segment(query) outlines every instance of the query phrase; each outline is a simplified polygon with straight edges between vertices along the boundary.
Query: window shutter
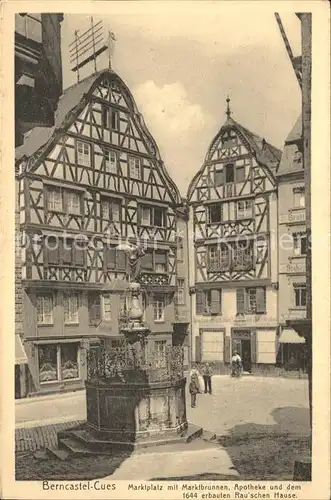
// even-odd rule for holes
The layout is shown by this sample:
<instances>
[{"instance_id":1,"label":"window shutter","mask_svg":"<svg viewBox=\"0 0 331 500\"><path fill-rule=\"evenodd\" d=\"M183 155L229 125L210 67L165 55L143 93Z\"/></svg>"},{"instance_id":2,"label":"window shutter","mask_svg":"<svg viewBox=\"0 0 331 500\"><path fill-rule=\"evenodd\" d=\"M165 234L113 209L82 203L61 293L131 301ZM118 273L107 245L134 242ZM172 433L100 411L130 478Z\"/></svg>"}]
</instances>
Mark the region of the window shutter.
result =
<instances>
[{"instance_id":1,"label":"window shutter","mask_svg":"<svg viewBox=\"0 0 331 500\"><path fill-rule=\"evenodd\" d=\"M245 167L237 167L236 174L236 181L239 182L243 182L245 179Z\"/></svg>"},{"instance_id":2,"label":"window shutter","mask_svg":"<svg viewBox=\"0 0 331 500\"><path fill-rule=\"evenodd\" d=\"M155 256L155 264L166 264L166 253L164 252L160 253L156 253Z\"/></svg>"},{"instance_id":3,"label":"window shutter","mask_svg":"<svg viewBox=\"0 0 331 500\"><path fill-rule=\"evenodd\" d=\"M108 269L115 269L116 267L116 249L114 248L106 248L106 264Z\"/></svg>"},{"instance_id":4,"label":"window shutter","mask_svg":"<svg viewBox=\"0 0 331 500\"><path fill-rule=\"evenodd\" d=\"M75 264L81 266L85 265L84 264L85 249L77 244L75 250Z\"/></svg>"},{"instance_id":5,"label":"window shutter","mask_svg":"<svg viewBox=\"0 0 331 500\"><path fill-rule=\"evenodd\" d=\"M230 363L231 355L230 350L230 346L231 340L230 336L228 336L224 334L224 362L226 363Z\"/></svg>"},{"instance_id":6,"label":"window shutter","mask_svg":"<svg viewBox=\"0 0 331 500\"><path fill-rule=\"evenodd\" d=\"M201 362L201 337L200 335L195 337L196 344L195 345L195 361L197 362Z\"/></svg>"},{"instance_id":7,"label":"window shutter","mask_svg":"<svg viewBox=\"0 0 331 500\"><path fill-rule=\"evenodd\" d=\"M70 299L68 294L64 294L63 300L64 314L64 318L65 322L68 322L69 320L69 305Z\"/></svg>"},{"instance_id":8,"label":"window shutter","mask_svg":"<svg viewBox=\"0 0 331 500\"><path fill-rule=\"evenodd\" d=\"M204 314L205 306L205 295L203 290L198 290L196 293L196 313L197 315L201 315Z\"/></svg>"},{"instance_id":9,"label":"window shutter","mask_svg":"<svg viewBox=\"0 0 331 500\"><path fill-rule=\"evenodd\" d=\"M261 287L258 287L256 290L256 312L259 313L265 313L266 311L266 298L265 294L266 294L265 288Z\"/></svg>"},{"instance_id":10,"label":"window shutter","mask_svg":"<svg viewBox=\"0 0 331 500\"><path fill-rule=\"evenodd\" d=\"M124 250L116 250L116 269L119 270L125 270L126 268L126 258Z\"/></svg>"},{"instance_id":11,"label":"window shutter","mask_svg":"<svg viewBox=\"0 0 331 500\"><path fill-rule=\"evenodd\" d=\"M217 314L217 315L221 314L221 292L220 290L212 289L211 292L211 314Z\"/></svg>"},{"instance_id":12,"label":"window shutter","mask_svg":"<svg viewBox=\"0 0 331 500\"><path fill-rule=\"evenodd\" d=\"M72 242L70 241L63 241L63 263L67 264L71 264L72 262Z\"/></svg>"},{"instance_id":13,"label":"window shutter","mask_svg":"<svg viewBox=\"0 0 331 500\"><path fill-rule=\"evenodd\" d=\"M88 297L89 314L89 318L90 322L101 320L101 311L100 294L96 293L90 293Z\"/></svg>"},{"instance_id":14,"label":"window shutter","mask_svg":"<svg viewBox=\"0 0 331 500\"><path fill-rule=\"evenodd\" d=\"M244 288L237 288L237 294L236 292L237 302L237 314L244 314L245 312L245 292Z\"/></svg>"},{"instance_id":15,"label":"window shutter","mask_svg":"<svg viewBox=\"0 0 331 500\"><path fill-rule=\"evenodd\" d=\"M146 252L146 253L141 259L141 269L146 270L152 270L153 268L153 254L150 252Z\"/></svg>"},{"instance_id":16,"label":"window shutter","mask_svg":"<svg viewBox=\"0 0 331 500\"><path fill-rule=\"evenodd\" d=\"M251 362L255 364L256 362L257 364L256 347L256 332L252 332L251 335Z\"/></svg>"},{"instance_id":17,"label":"window shutter","mask_svg":"<svg viewBox=\"0 0 331 500\"><path fill-rule=\"evenodd\" d=\"M215 170L214 180L215 182L215 187L220 186L224 184L224 171L222 170Z\"/></svg>"}]
</instances>

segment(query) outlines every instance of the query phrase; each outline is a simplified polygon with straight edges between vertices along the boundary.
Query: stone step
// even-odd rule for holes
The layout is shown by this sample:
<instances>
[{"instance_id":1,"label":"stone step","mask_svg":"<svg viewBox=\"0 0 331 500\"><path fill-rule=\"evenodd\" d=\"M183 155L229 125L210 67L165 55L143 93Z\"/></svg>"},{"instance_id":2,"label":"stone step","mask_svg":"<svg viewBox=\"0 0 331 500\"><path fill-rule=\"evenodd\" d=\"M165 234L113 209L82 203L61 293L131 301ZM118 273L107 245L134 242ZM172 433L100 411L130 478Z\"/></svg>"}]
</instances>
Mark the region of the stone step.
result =
<instances>
[{"instance_id":1,"label":"stone step","mask_svg":"<svg viewBox=\"0 0 331 500\"><path fill-rule=\"evenodd\" d=\"M65 449L54 448L52 447L48 447L47 446L46 451L50 458L56 458L62 461L67 460L70 455L70 452L65 450Z\"/></svg>"},{"instance_id":2,"label":"stone step","mask_svg":"<svg viewBox=\"0 0 331 500\"><path fill-rule=\"evenodd\" d=\"M201 436L203 440L207 442L211 442L216 441L216 434L210 431L204 430L203 431L202 436Z\"/></svg>"},{"instance_id":3,"label":"stone step","mask_svg":"<svg viewBox=\"0 0 331 500\"><path fill-rule=\"evenodd\" d=\"M87 448L81 443L75 439L66 437L68 438L60 438L58 443L60 449L67 451L72 455L79 456L97 455L104 454L104 452L94 451Z\"/></svg>"}]
</instances>

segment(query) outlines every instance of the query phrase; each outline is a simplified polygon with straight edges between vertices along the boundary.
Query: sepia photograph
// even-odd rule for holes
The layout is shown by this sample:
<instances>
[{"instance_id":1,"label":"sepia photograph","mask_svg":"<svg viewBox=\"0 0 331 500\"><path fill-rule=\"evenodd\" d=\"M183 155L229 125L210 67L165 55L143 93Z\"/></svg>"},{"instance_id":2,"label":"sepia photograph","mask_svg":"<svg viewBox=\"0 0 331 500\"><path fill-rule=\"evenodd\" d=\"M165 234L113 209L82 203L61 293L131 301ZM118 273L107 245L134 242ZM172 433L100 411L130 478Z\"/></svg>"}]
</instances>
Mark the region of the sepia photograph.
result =
<instances>
[{"instance_id":1,"label":"sepia photograph","mask_svg":"<svg viewBox=\"0 0 331 500\"><path fill-rule=\"evenodd\" d=\"M127 496L133 497L135 491L155 492L153 498L164 498L162 483L172 481L171 498L298 498L303 484L312 480L314 412L313 311L312 233L312 49L314 14L308 9L263 9L255 19L240 9L225 10L220 2L174 2L178 8L162 6L137 10L136 2L118 2L124 6L116 10L69 12L19 12L14 14L14 165L11 172L15 185L15 327L13 393L15 409L15 482L42 481L44 494L50 494L52 481L87 481L115 498L116 480L128 481ZM279 486L266 490L263 481L290 482L291 488Z\"/></svg>"}]
</instances>

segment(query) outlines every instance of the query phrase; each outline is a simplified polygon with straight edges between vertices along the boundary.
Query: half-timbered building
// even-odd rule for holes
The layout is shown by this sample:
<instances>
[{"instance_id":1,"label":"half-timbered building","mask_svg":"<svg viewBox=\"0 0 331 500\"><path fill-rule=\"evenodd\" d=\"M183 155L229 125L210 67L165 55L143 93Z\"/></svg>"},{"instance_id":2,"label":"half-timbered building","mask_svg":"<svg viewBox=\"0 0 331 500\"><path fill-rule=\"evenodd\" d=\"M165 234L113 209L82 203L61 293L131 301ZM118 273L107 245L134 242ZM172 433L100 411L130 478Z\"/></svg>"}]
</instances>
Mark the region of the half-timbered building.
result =
<instances>
[{"instance_id":1,"label":"half-timbered building","mask_svg":"<svg viewBox=\"0 0 331 500\"><path fill-rule=\"evenodd\" d=\"M192 240L189 246L190 262L195 263L190 270L190 287L192 314L192 329L191 333L192 355L195 361L212 362L222 371L229 361L233 352L238 350L243 360L244 370L250 372L261 368L274 366L276 359L277 309L277 203L275 173L280 159L280 152L263 139L236 122L231 116L228 99L227 120L211 143L202 166L190 184L187 197L190 209L189 234Z\"/></svg>"},{"instance_id":2,"label":"half-timbered building","mask_svg":"<svg viewBox=\"0 0 331 500\"><path fill-rule=\"evenodd\" d=\"M22 251L22 273L24 312L23 322L29 366L29 393L71 389L83 386L86 368L86 349L101 342L114 346L120 345L123 339L120 330L121 317L127 313L127 287L128 279L127 256L121 248L122 241L134 244L138 242L144 246L145 254L141 260L138 279L142 286L142 302L146 321L151 327L156 350L162 350L173 341L173 328L175 322L175 302L178 240L177 235L177 209L182 203L176 186L167 173L154 140L149 132L128 88L119 76L111 70L105 70L94 74L67 89L59 100L53 128L34 128L25 138L24 144L16 150L16 160L19 173L19 192L20 226L24 243Z\"/></svg>"}]
</instances>

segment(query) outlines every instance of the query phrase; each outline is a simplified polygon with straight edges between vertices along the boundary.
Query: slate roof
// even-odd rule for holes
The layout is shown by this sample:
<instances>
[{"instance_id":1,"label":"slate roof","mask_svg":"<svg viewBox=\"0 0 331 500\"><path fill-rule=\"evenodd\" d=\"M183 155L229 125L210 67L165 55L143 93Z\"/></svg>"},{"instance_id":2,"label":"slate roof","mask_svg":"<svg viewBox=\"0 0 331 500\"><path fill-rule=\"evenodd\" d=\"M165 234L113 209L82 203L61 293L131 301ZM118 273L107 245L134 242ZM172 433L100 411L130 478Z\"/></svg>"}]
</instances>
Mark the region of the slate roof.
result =
<instances>
[{"instance_id":1,"label":"slate roof","mask_svg":"<svg viewBox=\"0 0 331 500\"><path fill-rule=\"evenodd\" d=\"M299 146L302 139L302 116L300 115L290 133L286 139L280 163L276 175L279 176L286 174L293 173L303 172L303 166L302 161L294 161L300 156L299 151Z\"/></svg>"},{"instance_id":2,"label":"slate roof","mask_svg":"<svg viewBox=\"0 0 331 500\"><path fill-rule=\"evenodd\" d=\"M205 165L208 160L208 156L212 145L220 138L227 129L233 128L241 134L248 143L250 147L255 154L257 161L263 165L269 168L270 172L275 175L283 152L269 143L263 138L236 122L232 117L228 117L226 121L213 140L210 147L208 149L205 161L190 183L187 193L187 198L189 199L201 174L205 168Z\"/></svg>"}]
</instances>

